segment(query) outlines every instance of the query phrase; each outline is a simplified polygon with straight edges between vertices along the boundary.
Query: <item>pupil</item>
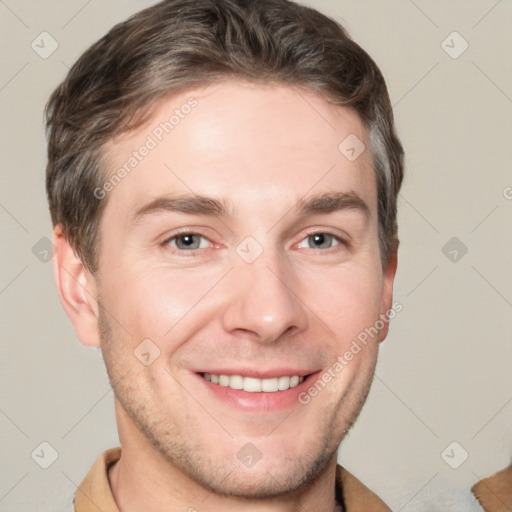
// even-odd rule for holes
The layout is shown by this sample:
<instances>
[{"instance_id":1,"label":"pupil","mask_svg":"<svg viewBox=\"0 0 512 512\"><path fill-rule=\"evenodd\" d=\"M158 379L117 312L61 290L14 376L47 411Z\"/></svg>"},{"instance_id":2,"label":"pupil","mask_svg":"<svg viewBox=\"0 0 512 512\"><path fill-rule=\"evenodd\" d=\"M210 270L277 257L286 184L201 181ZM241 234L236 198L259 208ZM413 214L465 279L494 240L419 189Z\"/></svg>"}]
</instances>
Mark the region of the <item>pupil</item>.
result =
<instances>
[{"instance_id":1,"label":"pupil","mask_svg":"<svg viewBox=\"0 0 512 512\"><path fill-rule=\"evenodd\" d=\"M322 234L315 234L313 236L315 243L319 245L323 245L325 242L325 236Z\"/></svg>"},{"instance_id":2,"label":"pupil","mask_svg":"<svg viewBox=\"0 0 512 512\"><path fill-rule=\"evenodd\" d=\"M316 233L318 234L313 235L313 239L315 244L320 247L327 243L327 239L328 240L325 235L321 233Z\"/></svg>"},{"instance_id":3,"label":"pupil","mask_svg":"<svg viewBox=\"0 0 512 512\"><path fill-rule=\"evenodd\" d=\"M190 247L196 245L194 241L194 236L196 235L187 234L185 235L181 235L178 239L177 245L183 247Z\"/></svg>"}]
</instances>

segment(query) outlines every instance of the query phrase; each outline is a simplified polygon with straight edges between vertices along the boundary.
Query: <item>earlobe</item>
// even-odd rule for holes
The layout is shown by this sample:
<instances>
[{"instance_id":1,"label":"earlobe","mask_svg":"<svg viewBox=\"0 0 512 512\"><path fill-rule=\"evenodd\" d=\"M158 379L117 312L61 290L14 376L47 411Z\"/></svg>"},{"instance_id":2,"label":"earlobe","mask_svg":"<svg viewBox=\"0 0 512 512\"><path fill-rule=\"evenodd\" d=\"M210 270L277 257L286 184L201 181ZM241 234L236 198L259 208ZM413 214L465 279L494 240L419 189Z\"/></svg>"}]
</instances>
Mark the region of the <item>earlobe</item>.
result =
<instances>
[{"instance_id":1,"label":"earlobe","mask_svg":"<svg viewBox=\"0 0 512 512\"><path fill-rule=\"evenodd\" d=\"M383 272L383 283L381 307L380 318L384 321L384 325L379 334L379 342L382 342L387 336L389 329L390 312L392 308L393 300L393 285L397 267L397 249L395 248L391 254L389 261Z\"/></svg>"},{"instance_id":2,"label":"earlobe","mask_svg":"<svg viewBox=\"0 0 512 512\"><path fill-rule=\"evenodd\" d=\"M53 243L55 247L55 253L52 258L53 262L54 278L60 301L66 313L74 326L77 336L82 344L89 347L100 347L100 340L98 322L98 308L96 280L84 266L63 234L62 227L59 225L54 228Z\"/></svg>"}]
</instances>

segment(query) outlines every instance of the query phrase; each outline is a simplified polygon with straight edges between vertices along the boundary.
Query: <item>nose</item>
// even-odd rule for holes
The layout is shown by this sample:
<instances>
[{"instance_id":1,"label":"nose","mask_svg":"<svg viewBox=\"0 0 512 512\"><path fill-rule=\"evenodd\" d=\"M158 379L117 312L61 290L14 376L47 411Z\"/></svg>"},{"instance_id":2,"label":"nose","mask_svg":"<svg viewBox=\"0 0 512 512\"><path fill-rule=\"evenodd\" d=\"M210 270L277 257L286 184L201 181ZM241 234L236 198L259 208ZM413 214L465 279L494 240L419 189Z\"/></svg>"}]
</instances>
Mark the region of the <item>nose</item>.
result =
<instances>
[{"instance_id":1,"label":"nose","mask_svg":"<svg viewBox=\"0 0 512 512\"><path fill-rule=\"evenodd\" d=\"M300 295L300 285L293 276L293 271L286 262L280 261L278 257L262 256L250 264L243 261L238 261L230 273L229 280L226 284L228 300L222 316L223 326L226 331L232 334L249 336L261 343L270 343L278 341L284 337L300 332L307 328L308 320L308 310Z\"/></svg>"}]
</instances>

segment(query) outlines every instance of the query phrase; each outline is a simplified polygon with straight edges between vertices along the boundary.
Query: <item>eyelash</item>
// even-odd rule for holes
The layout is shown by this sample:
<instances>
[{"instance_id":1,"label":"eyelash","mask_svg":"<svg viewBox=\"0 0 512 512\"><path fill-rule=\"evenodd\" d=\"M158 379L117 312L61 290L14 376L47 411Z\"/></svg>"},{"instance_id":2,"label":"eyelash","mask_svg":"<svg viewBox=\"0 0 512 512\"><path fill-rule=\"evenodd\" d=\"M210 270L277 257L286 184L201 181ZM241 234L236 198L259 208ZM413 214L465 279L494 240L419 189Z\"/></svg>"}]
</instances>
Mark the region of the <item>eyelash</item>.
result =
<instances>
[{"instance_id":1,"label":"eyelash","mask_svg":"<svg viewBox=\"0 0 512 512\"><path fill-rule=\"evenodd\" d=\"M327 231L313 231L306 234L306 236L300 240L299 244L305 240L315 235L327 235L333 238L338 244L327 249L309 248L310 250L317 251L329 254L336 252L341 249L342 246L346 247L350 246L348 242L339 236ZM161 244L163 248L169 247L171 242L185 235L201 237L211 243L212 243L208 238L200 233L189 231L183 231L173 235L172 237L168 238ZM206 249L204 248L199 248L188 250L180 249L176 247L172 247L172 254L180 254L181 257L198 257L198 251ZM188 253L186 256L184 253Z\"/></svg>"}]
</instances>

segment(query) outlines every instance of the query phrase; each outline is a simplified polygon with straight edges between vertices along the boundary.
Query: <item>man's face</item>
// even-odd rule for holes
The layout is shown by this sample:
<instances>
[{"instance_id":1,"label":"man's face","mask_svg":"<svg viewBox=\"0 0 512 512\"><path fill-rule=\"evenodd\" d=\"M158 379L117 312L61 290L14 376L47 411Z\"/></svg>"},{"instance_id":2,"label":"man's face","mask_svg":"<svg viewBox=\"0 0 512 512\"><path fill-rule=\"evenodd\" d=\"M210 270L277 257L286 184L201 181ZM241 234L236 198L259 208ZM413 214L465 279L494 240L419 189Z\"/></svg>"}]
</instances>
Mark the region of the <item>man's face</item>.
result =
<instances>
[{"instance_id":1,"label":"man's face","mask_svg":"<svg viewBox=\"0 0 512 512\"><path fill-rule=\"evenodd\" d=\"M382 270L378 241L376 181L368 148L353 161L337 148L351 133L370 146L361 122L354 112L327 104L319 95L284 86L260 86L221 81L206 88L188 91L162 103L148 125L111 143L107 149L108 177L133 157L131 171L110 191L100 226L101 240L98 282L103 355L115 393L121 443L148 447L194 480L221 494L269 496L298 487L332 462L342 437L360 412L372 379L380 336L372 337L341 371L333 372L333 363L350 348L352 341L390 308L393 271ZM307 392L329 368L336 376L313 396ZM189 196L211 198L201 201L193 208ZM162 129L174 113L172 128ZM310 200L331 193L331 200Z\"/></svg>"}]
</instances>

